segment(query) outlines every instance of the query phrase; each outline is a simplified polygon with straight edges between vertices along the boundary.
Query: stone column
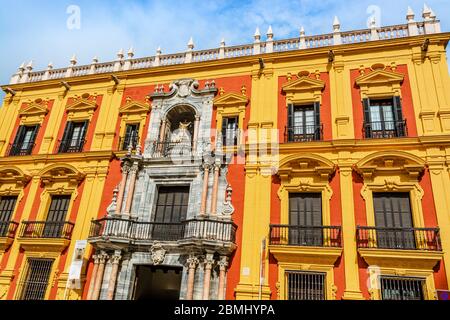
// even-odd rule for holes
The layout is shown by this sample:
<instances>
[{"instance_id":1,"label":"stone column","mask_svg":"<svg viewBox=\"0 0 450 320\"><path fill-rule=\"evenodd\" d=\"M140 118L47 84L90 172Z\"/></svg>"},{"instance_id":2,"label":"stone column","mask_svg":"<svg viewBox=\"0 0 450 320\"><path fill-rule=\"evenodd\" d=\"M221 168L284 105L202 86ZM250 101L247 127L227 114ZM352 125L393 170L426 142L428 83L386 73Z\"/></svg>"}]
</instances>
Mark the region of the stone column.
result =
<instances>
[{"instance_id":1,"label":"stone column","mask_svg":"<svg viewBox=\"0 0 450 320\"><path fill-rule=\"evenodd\" d=\"M196 267L199 262L198 258L191 254L187 260L188 266L188 280L187 287L186 300L193 300L194 286L195 275L195 271Z\"/></svg>"},{"instance_id":2,"label":"stone column","mask_svg":"<svg viewBox=\"0 0 450 320\"><path fill-rule=\"evenodd\" d=\"M102 252L99 256L99 265L96 278L95 279L95 283L94 290L92 296L92 300L98 300L100 295L101 286L102 284L105 267L105 263L108 256L105 252Z\"/></svg>"},{"instance_id":3,"label":"stone column","mask_svg":"<svg viewBox=\"0 0 450 320\"><path fill-rule=\"evenodd\" d=\"M131 175L130 180L129 189L127 197L126 205L124 213L125 214L129 215L131 210L132 203L135 187L137 174L138 168L138 164L134 163L130 170Z\"/></svg>"},{"instance_id":4,"label":"stone column","mask_svg":"<svg viewBox=\"0 0 450 320\"><path fill-rule=\"evenodd\" d=\"M200 118L199 116L195 116L194 129L193 144L192 149L193 153L195 153L197 149L198 138L198 134L199 128Z\"/></svg>"},{"instance_id":5,"label":"stone column","mask_svg":"<svg viewBox=\"0 0 450 320\"><path fill-rule=\"evenodd\" d=\"M162 120L161 126L160 127L159 138L159 142L164 142L165 135L167 122L166 120Z\"/></svg>"},{"instance_id":6,"label":"stone column","mask_svg":"<svg viewBox=\"0 0 450 320\"><path fill-rule=\"evenodd\" d=\"M203 300L209 300L210 285L211 279L211 270L214 263L214 257L212 253L207 253L205 258L204 265L204 274L203 295Z\"/></svg>"},{"instance_id":7,"label":"stone column","mask_svg":"<svg viewBox=\"0 0 450 320\"><path fill-rule=\"evenodd\" d=\"M122 205L126 183L128 177L129 169L130 169L128 164L126 163L125 162L122 168L122 178L119 186L119 190L117 200L116 210L116 214L120 214L121 213Z\"/></svg>"},{"instance_id":8,"label":"stone column","mask_svg":"<svg viewBox=\"0 0 450 320\"><path fill-rule=\"evenodd\" d=\"M92 298L93 291L95 284L98 271L99 261L99 255L93 255L94 264L93 271L91 276L91 280L88 293L86 299L87 300L91 300Z\"/></svg>"},{"instance_id":9,"label":"stone column","mask_svg":"<svg viewBox=\"0 0 450 320\"><path fill-rule=\"evenodd\" d=\"M226 270L228 266L228 257L224 256L220 256L220 260L218 263L220 269L219 278L218 301L219 300L224 300L225 298L225 284Z\"/></svg>"},{"instance_id":10,"label":"stone column","mask_svg":"<svg viewBox=\"0 0 450 320\"><path fill-rule=\"evenodd\" d=\"M215 164L214 167L214 178L212 194L211 206L210 213L212 214L216 214L217 206L218 187L219 181L220 168L220 164Z\"/></svg>"},{"instance_id":11,"label":"stone column","mask_svg":"<svg viewBox=\"0 0 450 320\"><path fill-rule=\"evenodd\" d=\"M205 214L206 210L207 199L208 191L208 185L209 175L210 165L206 164L203 165L204 171L203 187L202 194L201 203L200 214L203 215Z\"/></svg>"},{"instance_id":12,"label":"stone column","mask_svg":"<svg viewBox=\"0 0 450 320\"><path fill-rule=\"evenodd\" d=\"M117 250L111 258L112 267L108 288L107 296L107 300L113 300L114 293L117 280L117 275L118 271L119 263L121 259L121 252Z\"/></svg>"},{"instance_id":13,"label":"stone column","mask_svg":"<svg viewBox=\"0 0 450 320\"><path fill-rule=\"evenodd\" d=\"M343 297L344 300L360 300L364 299L360 287L358 264L358 258L356 238L356 228L353 193L353 181L352 172L353 174L352 163L339 163L340 185L341 190L345 190L347 192L341 192L342 225L343 250L345 281L345 287Z\"/></svg>"}]
</instances>

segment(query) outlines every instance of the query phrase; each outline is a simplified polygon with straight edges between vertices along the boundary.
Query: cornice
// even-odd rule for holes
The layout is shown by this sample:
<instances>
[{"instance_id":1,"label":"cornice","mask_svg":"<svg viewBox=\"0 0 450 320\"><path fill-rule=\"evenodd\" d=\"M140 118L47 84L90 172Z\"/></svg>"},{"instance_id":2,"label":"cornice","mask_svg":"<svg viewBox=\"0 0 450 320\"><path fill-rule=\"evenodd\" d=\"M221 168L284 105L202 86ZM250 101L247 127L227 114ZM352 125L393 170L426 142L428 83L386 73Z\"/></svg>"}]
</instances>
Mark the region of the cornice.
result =
<instances>
[{"instance_id":1,"label":"cornice","mask_svg":"<svg viewBox=\"0 0 450 320\"><path fill-rule=\"evenodd\" d=\"M58 163L77 162L109 160L115 157L114 152L110 151L92 151L88 152L79 153L55 154L42 154L26 156L16 157L0 157L0 165L6 165L11 163L13 158L16 164L25 164L32 163L34 164L43 162L48 163Z\"/></svg>"},{"instance_id":2,"label":"cornice","mask_svg":"<svg viewBox=\"0 0 450 320\"><path fill-rule=\"evenodd\" d=\"M30 83L10 84L1 85L2 89L8 87L16 91L33 90L61 86L61 81L64 81L71 85L75 85L99 82L110 82L113 74L120 80L152 76L157 76L178 73L200 72L209 69L222 69L244 67L249 67L248 73L250 74L254 65L259 63L259 58L270 61L274 64L286 61L304 59L312 56L316 59L319 55L327 58L330 50L336 51L343 55L343 61L345 64L345 56L363 51L380 49L386 51L388 47L393 48L405 49L405 47L419 46L422 45L425 38L429 39L431 44L441 44L445 45L450 39L450 33L439 33L400 38L349 44L345 44L315 48L294 50L281 52L267 53L256 55L199 62L185 63L167 66L161 66L141 69L113 72L75 77L71 77L53 80L48 80Z\"/></svg>"}]
</instances>

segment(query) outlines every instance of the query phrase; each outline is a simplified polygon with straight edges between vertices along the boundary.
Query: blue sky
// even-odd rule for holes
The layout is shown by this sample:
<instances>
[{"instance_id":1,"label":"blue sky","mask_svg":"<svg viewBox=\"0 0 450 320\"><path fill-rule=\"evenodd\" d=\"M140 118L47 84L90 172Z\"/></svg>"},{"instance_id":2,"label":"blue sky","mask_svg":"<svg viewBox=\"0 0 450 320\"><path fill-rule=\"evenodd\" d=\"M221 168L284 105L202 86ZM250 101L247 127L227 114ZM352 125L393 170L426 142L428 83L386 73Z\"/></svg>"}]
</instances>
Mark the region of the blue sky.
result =
<instances>
[{"instance_id":1,"label":"blue sky","mask_svg":"<svg viewBox=\"0 0 450 320\"><path fill-rule=\"evenodd\" d=\"M189 38L193 37L196 49L218 47L223 36L228 46L252 42L255 29L258 25L264 38L268 26L272 25L275 39L299 36L299 27L304 26L306 34L318 34L331 32L333 18L336 14L340 20L342 30L348 30L366 28L369 15L368 10L373 5L380 7L381 24L385 25L405 23L405 16L408 4L416 12L416 21L420 21L423 4L423 0L351 0L347 1L329 0L252 0L248 1L232 0L213 1L175 0L170 1L118 0L113 1L89 0L0 0L0 38L2 42L0 53L0 83L5 85L21 63L33 60L35 70L43 70L51 60L56 68L68 66L71 55L76 54L79 64L89 64L94 56L98 56L100 62L114 60L120 47L127 51L131 45L135 48L136 57L154 55L157 47L161 46L163 53L168 53L184 51ZM431 7L440 19L443 31L450 31L450 7L449 0L427 0L427 5ZM81 9L80 29L67 29L68 14L66 9L73 4Z\"/></svg>"}]
</instances>

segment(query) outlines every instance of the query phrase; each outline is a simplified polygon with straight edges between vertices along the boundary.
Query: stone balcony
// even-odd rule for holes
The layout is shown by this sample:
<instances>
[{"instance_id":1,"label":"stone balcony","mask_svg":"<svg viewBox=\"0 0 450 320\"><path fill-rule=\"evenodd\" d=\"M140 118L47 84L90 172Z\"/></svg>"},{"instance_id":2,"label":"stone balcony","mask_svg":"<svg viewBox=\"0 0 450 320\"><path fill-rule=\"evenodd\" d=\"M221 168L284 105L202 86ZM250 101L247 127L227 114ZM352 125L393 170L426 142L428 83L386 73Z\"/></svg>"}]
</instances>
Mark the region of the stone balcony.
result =
<instances>
[{"instance_id":1,"label":"stone balcony","mask_svg":"<svg viewBox=\"0 0 450 320\"><path fill-rule=\"evenodd\" d=\"M126 217L122 216L107 217L92 221L89 237L90 242L102 248L120 248L130 246L151 246L155 241L164 243L171 246L188 247L192 246L197 248L202 247L211 249L224 254L231 252L235 249L236 235L237 226L231 220L225 220L210 216L200 216L177 223L153 222L141 221L132 217Z\"/></svg>"}]
</instances>

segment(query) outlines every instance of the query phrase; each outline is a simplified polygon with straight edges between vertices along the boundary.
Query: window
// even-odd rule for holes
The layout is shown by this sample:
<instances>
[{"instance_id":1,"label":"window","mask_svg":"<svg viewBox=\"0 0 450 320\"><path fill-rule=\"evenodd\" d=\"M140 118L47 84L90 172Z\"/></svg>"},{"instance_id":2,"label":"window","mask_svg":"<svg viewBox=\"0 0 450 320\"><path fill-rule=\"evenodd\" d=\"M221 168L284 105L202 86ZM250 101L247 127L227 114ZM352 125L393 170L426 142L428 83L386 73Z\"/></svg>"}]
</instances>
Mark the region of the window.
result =
<instances>
[{"instance_id":1,"label":"window","mask_svg":"<svg viewBox=\"0 0 450 320\"><path fill-rule=\"evenodd\" d=\"M51 259L28 259L27 261L28 263L27 270L25 274L25 279L21 285L23 289L20 296L20 300L44 300L47 289L51 271L53 260Z\"/></svg>"},{"instance_id":2,"label":"window","mask_svg":"<svg viewBox=\"0 0 450 320\"><path fill-rule=\"evenodd\" d=\"M127 124L126 126L125 135L122 139L121 148L121 150L128 150L130 145L131 145L132 149L135 150L139 139L139 124Z\"/></svg>"},{"instance_id":3,"label":"window","mask_svg":"<svg viewBox=\"0 0 450 320\"><path fill-rule=\"evenodd\" d=\"M239 119L236 115L236 117L224 117L222 120L222 129L223 145L226 146L237 146L238 142L238 125Z\"/></svg>"},{"instance_id":4,"label":"window","mask_svg":"<svg viewBox=\"0 0 450 320\"><path fill-rule=\"evenodd\" d=\"M364 103L365 105L365 118L364 129L366 138L388 138L405 136L405 122L403 118L399 97L393 97L395 98L385 100L365 99Z\"/></svg>"},{"instance_id":5,"label":"window","mask_svg":"<svg viewBox=\"0 0 450 320\"><path fill-rule=\"evenodd\" d=\"M59 150L60 153L69 153L82 152L85 141L85 137L88 125L88 121L81 122L68 122L65 129L60 145Z\"/></svg>"},{"instance_id":6,"label":"window","mask_svg":"<svg viewBox=\"0 0 450 320\"><path fill-rule=\"evenodd\" d=\"M288 106L288 125L287 130L288 138L288 142L301 142L308 141L321 140L322 131L322 127L320 121L320 103L316 103L312 105L295 106L291 105Z\"/></svg>"},{"instance_id":7,"label":"window","mask_svg":"<svg viewBox=\"0 0 450 320\"><path fill-rule=\"evenodd\" d=\"M374 193L373 197L374 201L374 207L376 228L377 244L379 248L416 249L415 238L413 229L412 217L410 203L409 193Z\"/></svg>"},{"instance_id":8,"label":"window","mask_svg":"<svg viewBox=\"0 0 450 320\"><path fill-rule=\"evenodd\" d=\"M423 289L425 279L409 278L390 277L382 276L380 280L381 284L381 292L382 300L424 300Z\"/></svg>"},{"instance_id":9,"label":"window","mask_svg":"<svg viewBox=\"0 0 450 320\"><path fill-rule=\"evenodd\" d=\"M16 136L12 145L9 152L9 156L15 156L30 155L32 151L35 144L35 140L39 129L39 125L28 126L22 125L18 129Z\"/></svg>"},{"instance_id":10,"label":"window","mask_svg":"<svg viewBox=\"0 0 450 320\"><path fill-rule=\"evenodd\" d=\"M43 237L48 238L57 238L61 237L65 224L66 217L70 202L71 196L52 196L52 200L50 206L43 231Z\"/></svg>"},{"instance_id":11,"label":"window","mask_svg":"<svg viewBox=\"0 0 450 320\"><path fill-rule=\"evenodd\" d=\"M287 300L325 300L325 273L304 272L296 271L286 271L287 291Z\"/></svg>"},{"instance_id":12,"label":"window","mask_svg":"<svg viewBox=\"0 0 450 320\"><path fill-rule=\"evenodd\" d=\"M6 237L8 234L10 221L16 205L17 197L15 196L9 196L5 197L1 197L0 200L0 237Z\"/></svg>"},{"instance_id":13,"label":"window","mask_svg":"<svg viewBox=\"0 0 450 320\"><path fill-rule=\"evenodd\" d=\"M160 186L158 192L158 196L154 221L154 226L152 235L154 240L178 240L182 235L182 221L186 220L189 197L189 187L182 186L178 187L164 187Z\"/></svg>"},{"instance_id":14,"label":"window","mask_svg":"<svg viewBox=\"0 0 450 320\"><path fill-rule=\"evenodd\" d=\"M312 246L322 246L323 242L322 215L321 193L291 193L289 196L289 245Z\"/></svg>"}]
</instances>

